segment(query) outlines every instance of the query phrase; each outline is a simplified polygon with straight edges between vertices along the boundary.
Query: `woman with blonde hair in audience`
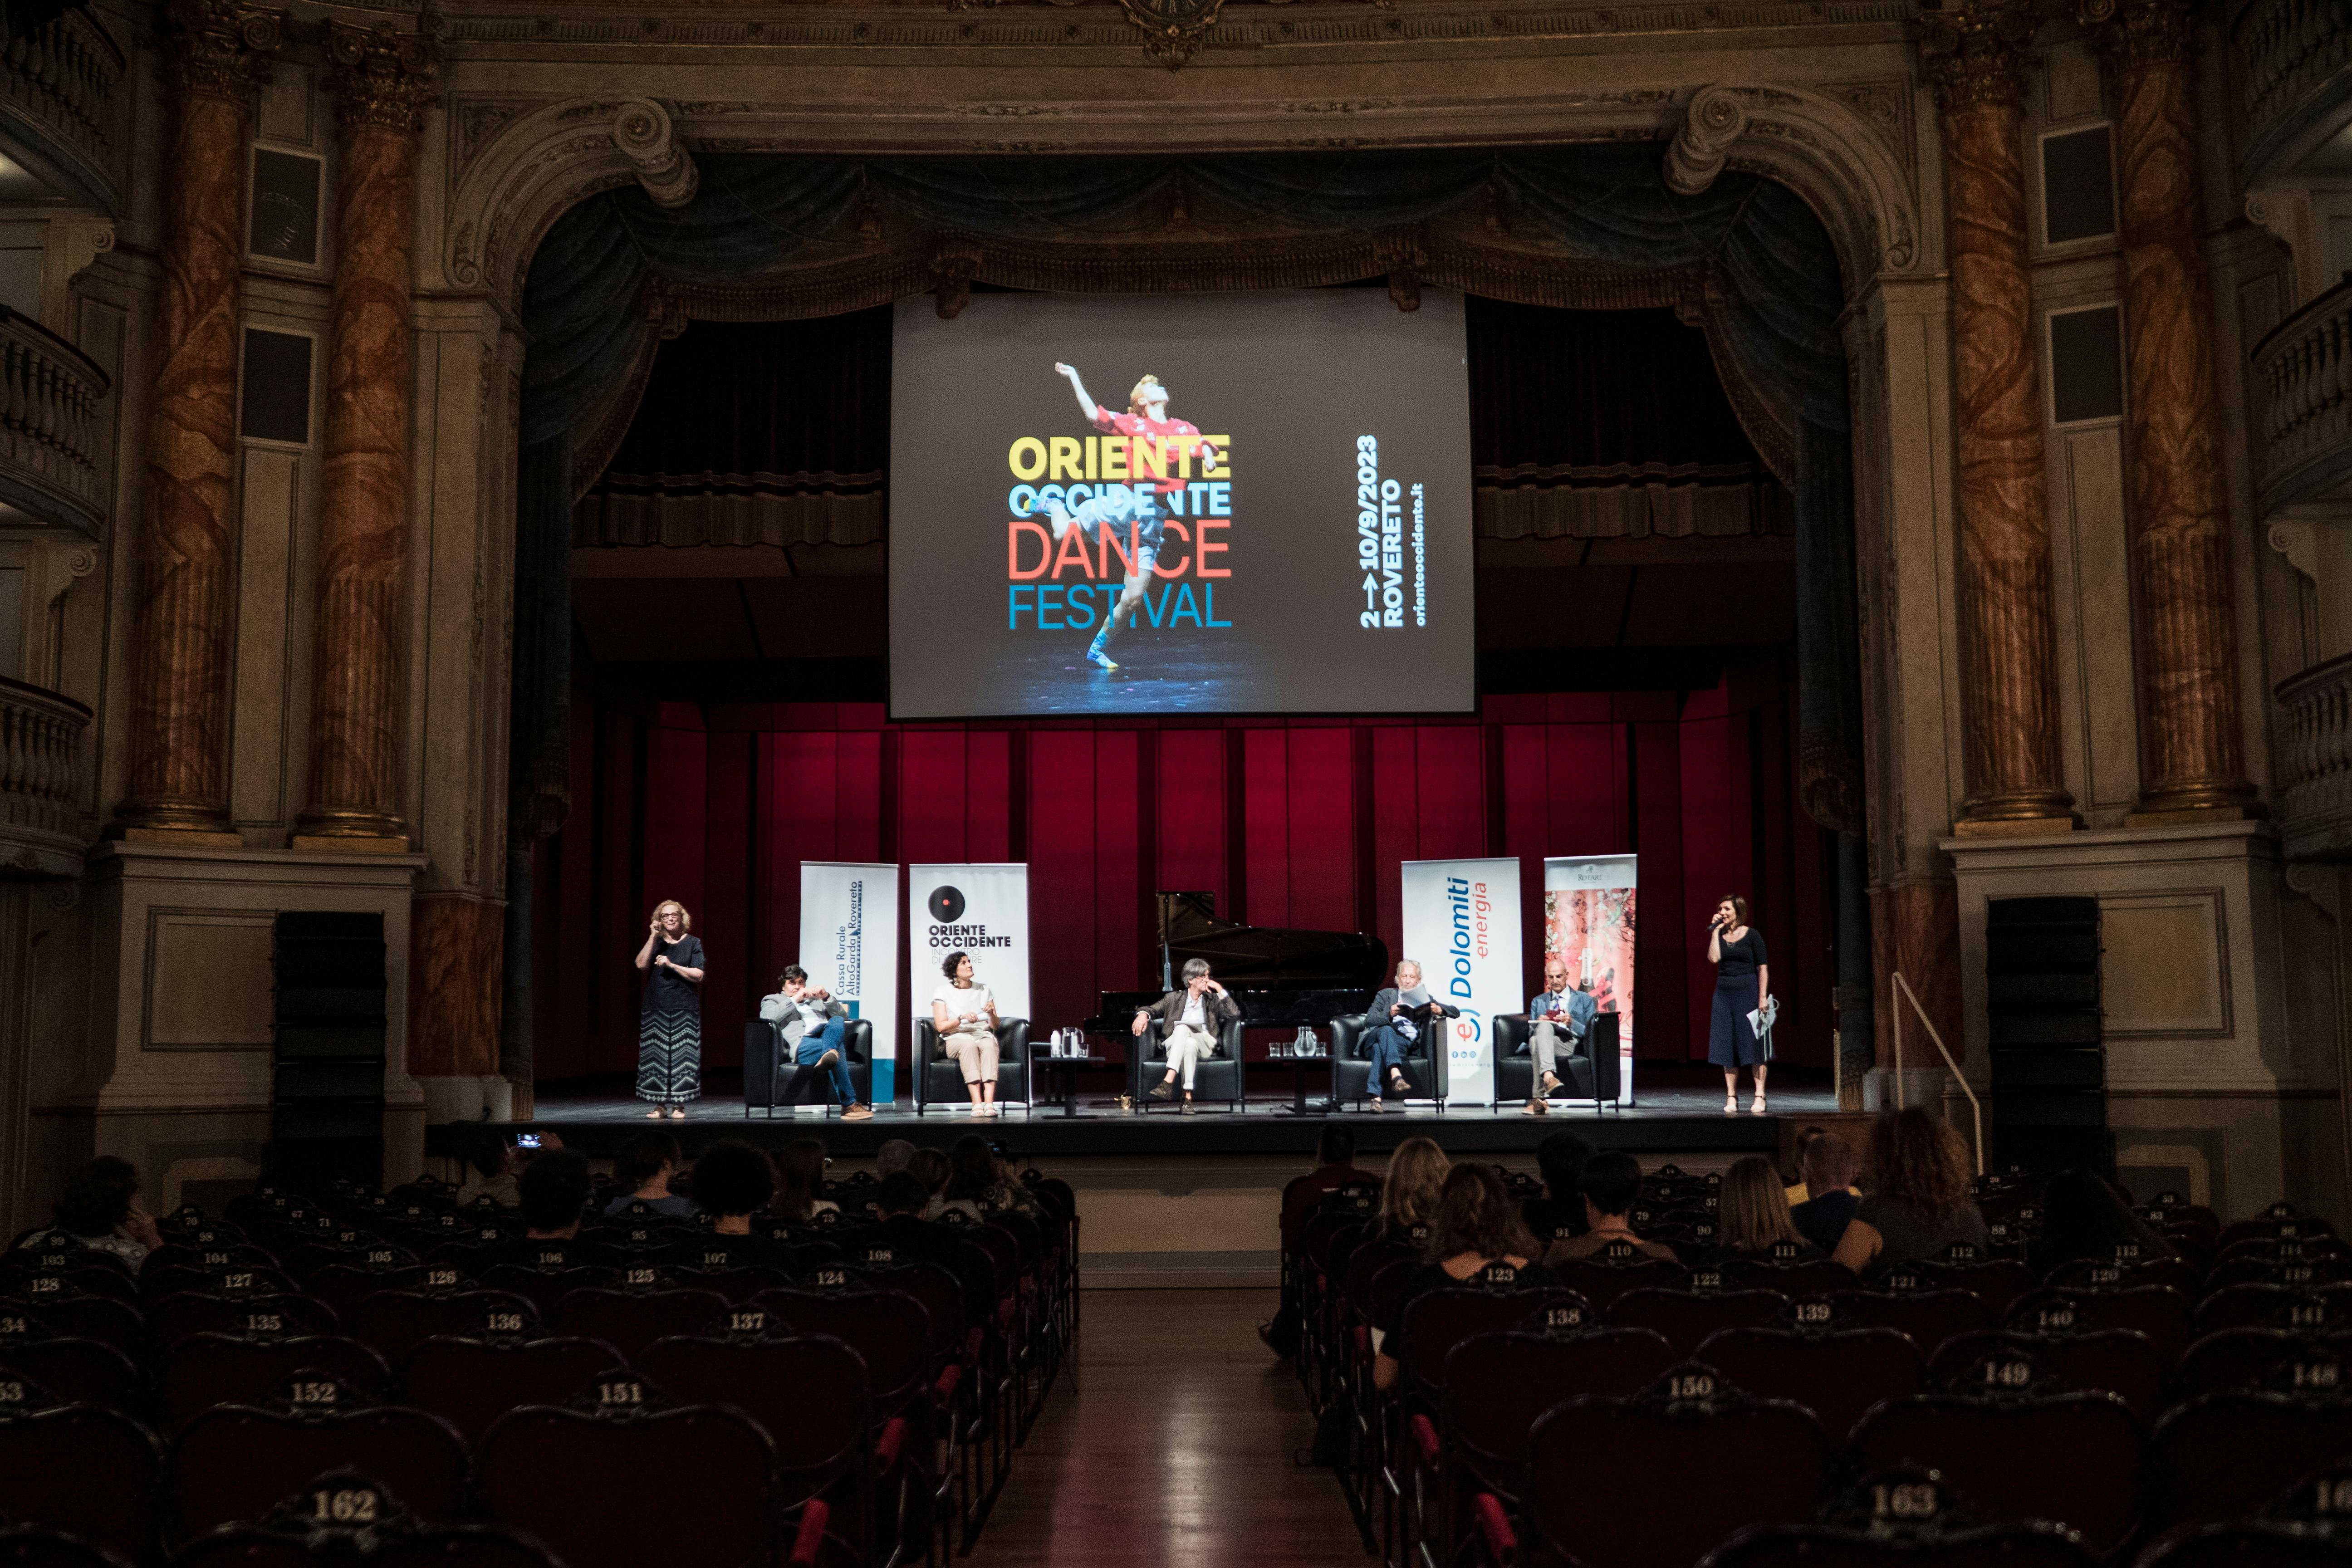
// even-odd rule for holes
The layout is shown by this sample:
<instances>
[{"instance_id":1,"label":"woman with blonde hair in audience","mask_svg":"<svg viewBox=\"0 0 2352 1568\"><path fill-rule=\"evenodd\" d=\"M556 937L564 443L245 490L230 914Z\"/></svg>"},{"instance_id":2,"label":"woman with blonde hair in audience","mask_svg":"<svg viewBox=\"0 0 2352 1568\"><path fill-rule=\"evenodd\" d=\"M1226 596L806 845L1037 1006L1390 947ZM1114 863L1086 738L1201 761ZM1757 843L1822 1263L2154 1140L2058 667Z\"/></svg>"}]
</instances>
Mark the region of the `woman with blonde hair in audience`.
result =
<instances>
[{"instance_id":1,"label":"woman with blonde hair in audience","mask_svg":"<svg viewBox=\"0 0 2352 1568\"><path fill-rule=\"evenodd\" d=\"M1402 1322L1412 1300L1429 1290L1470 1284L1490 1289L1525 1289L1559 1284L1559 1275L1538 1260L1541 1249L1521 1218L1517 1204L1495 1166L1474 1163L1452 1167L1443 1185L1425 1252L1428 1260L1395 1296L1391 1316L1375 1325L1374 1382L1380 1389L1394 1385L1404 1352Z\"/></svg>"},{"instance_id":2,"label":"woman with blonde hair in audience","mask_svg":"<svg viewBox=\"0 0 2352 1568\"><path fill-rule=\"evenodd\" d=\"M1417 1247L1426 1244L1444 1184L1452 1168L1450 1160L1433 1140L1415 1136L1402 1142L1391 1155L1383 1182L1379 1226L1380 1240L1410 1243Z\"/></svg>"},{"instance_id":3,"label":"woman with blonde hair in audience","mask_svg":"<svg viewBox=\"0 0 2352 1568\"><path fill-rule=\"evenodd\" d=\"M1989 1237L1982 1215L1971 1198L1967 1146L1948 1122L1916 1106L1876 1120L1872 1131L1873 1185L1837 1244L1833 1258L1860 1273L1893 1263L1933 1259L1957 1242L1984 1247Z\"/></svg>"},{"instance_id":4,"label":"woman with blonde hair in audience","mask_svg":"<svg viewBox=\"0 0 2352 1568\"><path fill-rule=\"evenodd\" d=\"M1781 1180L1770 1163L1759 1155L1738 1159L1725 1175L1718 1195L1717 1226L1718 1256L1725 1258L1742 1257L1769 1258L1776 1243L1795 1243L1808 1258L1820 1253L1796 1231Z\"/></svg>"}]
</instances>

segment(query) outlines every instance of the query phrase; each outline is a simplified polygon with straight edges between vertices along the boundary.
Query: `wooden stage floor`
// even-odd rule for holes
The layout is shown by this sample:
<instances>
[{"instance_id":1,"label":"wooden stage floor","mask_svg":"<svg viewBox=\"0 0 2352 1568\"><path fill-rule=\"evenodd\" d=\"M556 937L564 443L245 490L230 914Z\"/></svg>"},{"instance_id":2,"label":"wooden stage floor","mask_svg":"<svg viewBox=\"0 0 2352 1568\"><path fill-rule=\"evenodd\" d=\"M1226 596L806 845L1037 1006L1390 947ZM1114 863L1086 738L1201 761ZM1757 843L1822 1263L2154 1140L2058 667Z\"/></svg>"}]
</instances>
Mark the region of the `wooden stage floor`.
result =
<instances>
[{"instance_id":1,"label":"wooden stage floor","mask_svg":"<svg viewBox=\"0 0 2352 1568\"><path fill-rule=\"evenodd\" d=\"M687 1120L662 1123L691 1152L708 1142L739 1137L766 1147L818 1133L835 1155L861 1159L893 1137L929 1142L976 1131L1029 1158L1056 1155L1311 1154L1322 1129L1335 1120L1349 1124L1362 1152L1382 1152L1408 1136L1434 1135L1454 1152L1529 1152L1553 1131L1571 1131L1594 1146L1635 1152L1776 1152L1781 1146L1781 1122L1832 1114L1835 1098L1827 1088L1797 1087L1773 1093L1765 1116L1723 1114L1721 1090L1677 1085L1637 1088L1637 1104L1597 1112L1590 1103L1557 1102L1548 1116L1527 1116L1517 1106L1450 1105L1442 1111L1425 1102L1379 1112L1294 1115L1289 1095L1254 1097L1241 1112L1205 1104L1192 1117L1159 1102L1148 1112L1118 1110L1115 1100L1083 1093L1075 1116L1055 1104L1009 1108L998 1118L974 1118L967 1108L933 1106L923 1115L906 1103L881 1109L871 1120L851 1122L808 1109L746 1113L740 1100L711 1094L691 1107ZM644 1106L618 1085L541 1086L530 1127L551 1130L593 1157L607 1156L627 1135L648 1126ZM440 1152L452 1136L446 1125L428 1129L428 1146Z\"/></svg>"}]
</instances>

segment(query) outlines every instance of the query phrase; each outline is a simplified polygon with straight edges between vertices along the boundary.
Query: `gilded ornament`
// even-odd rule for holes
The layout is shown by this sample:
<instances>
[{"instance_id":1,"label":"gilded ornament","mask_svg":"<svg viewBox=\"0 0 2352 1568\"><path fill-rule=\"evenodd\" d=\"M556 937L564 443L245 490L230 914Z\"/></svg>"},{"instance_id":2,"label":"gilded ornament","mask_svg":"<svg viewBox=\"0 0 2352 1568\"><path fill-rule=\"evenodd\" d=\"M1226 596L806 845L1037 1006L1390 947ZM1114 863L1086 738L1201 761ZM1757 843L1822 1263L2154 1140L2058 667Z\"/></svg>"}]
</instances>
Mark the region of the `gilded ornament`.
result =
<instances>
[{"instance_id":1,"label":"gilded ornament","mask_svg":"<svg viewBox=\"0 0 2352 1568\"><path fill-rule=\"evenodd\" d=\"M432 31L395 35L388 26L372 30L333 21L327 23L324 41L331 70L331 81L341 121L347 124L372 124L406 131L418 130L444 51ZM437 29L437 17L428 19Z\"/></svg>"}]
</instances>

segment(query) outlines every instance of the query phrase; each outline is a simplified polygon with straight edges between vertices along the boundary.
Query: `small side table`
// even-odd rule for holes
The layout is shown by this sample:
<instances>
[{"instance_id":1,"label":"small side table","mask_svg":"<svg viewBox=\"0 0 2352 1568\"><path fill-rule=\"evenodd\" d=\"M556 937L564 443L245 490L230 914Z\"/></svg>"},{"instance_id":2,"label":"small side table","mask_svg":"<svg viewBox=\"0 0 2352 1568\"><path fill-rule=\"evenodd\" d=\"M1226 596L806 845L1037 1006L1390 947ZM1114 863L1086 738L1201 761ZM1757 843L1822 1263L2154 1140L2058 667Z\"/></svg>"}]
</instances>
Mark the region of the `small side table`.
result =
<instances>
[{"instance_id":1,"label":"small side table","mask_svg":"<svg viewBox=\"0 0 2352 1568\"><path fill-rule=\"evenodd\" d=\"M1328 1102L1320 1110L1310 1112L1306 1099L1307 1069L1314 1068L1328 1079L1332 1058L1328 1050L1315 1055L1270 1058L1262 1065L1269 1067L1286 1066L1290 1068L1293 1086L1293 1101L1286 1113L1295 1115L1329 1114Z\"/></svg>"},{"instance_id":2,"label":"small side table","mask_svg":"<svg viewBox=\"0 0 2352 1568\"><path fill-rule=\"evenodd\" d=\"M1033 1068L1045 1072L1050 1080L1057 1074L1064 1076L1059 1090L1064 1117L1074 1117L1076 1113L1076 1074L1082 1070L1103 1068L1114 1065L1108 1058L1093 1056L1079 1058L1039 1055L1033 1058Z\"/></svg>"}]
</instances>

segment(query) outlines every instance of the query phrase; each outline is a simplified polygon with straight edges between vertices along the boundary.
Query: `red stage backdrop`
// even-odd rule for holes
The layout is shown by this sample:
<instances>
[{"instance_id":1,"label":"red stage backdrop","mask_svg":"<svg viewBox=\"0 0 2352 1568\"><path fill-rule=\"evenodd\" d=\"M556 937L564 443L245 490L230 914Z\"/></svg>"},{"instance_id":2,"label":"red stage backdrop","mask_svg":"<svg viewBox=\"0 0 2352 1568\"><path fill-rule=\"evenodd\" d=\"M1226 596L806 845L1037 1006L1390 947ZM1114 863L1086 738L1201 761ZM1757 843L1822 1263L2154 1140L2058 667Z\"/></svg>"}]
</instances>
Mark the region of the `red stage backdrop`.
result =
<instances>
[{"instance_id":1,"label":"red stage backdrop","mask_svg":"<svg viewBox=\"0 0 2352 1568\"><path fill-rule=\"evenodd\" d=\"M1544 858L1638 852L1643 914L1637 947L1643 1058L1702 1058L1713 971L1705 960L1705 914L1724 891L1744 891L1772 950L1781 1059L1827 1065L1834 980L1828 842L1794 803L1793 689L1783 649L1759 649L1713 691L1489 696L1475 719L1118 720L890 725L878 704L608 705L576 700L571 817L537 860L536 1065L541 1080L634 1068L639 981L630 963L654 901L672 897L688 905L706 948L705 1060L739 1065L742 1023L795 952L801 859L1029 861L1037 1036L1095 1013L1100 991L1155 985L1160 973L1149 897L1155 889L1214 891L1222 916L1255 924L1377 931L1401 957L1400 861L1507 853L1522 858L1524 973L1539 981Z\"/></svg>"}]
</instances>

